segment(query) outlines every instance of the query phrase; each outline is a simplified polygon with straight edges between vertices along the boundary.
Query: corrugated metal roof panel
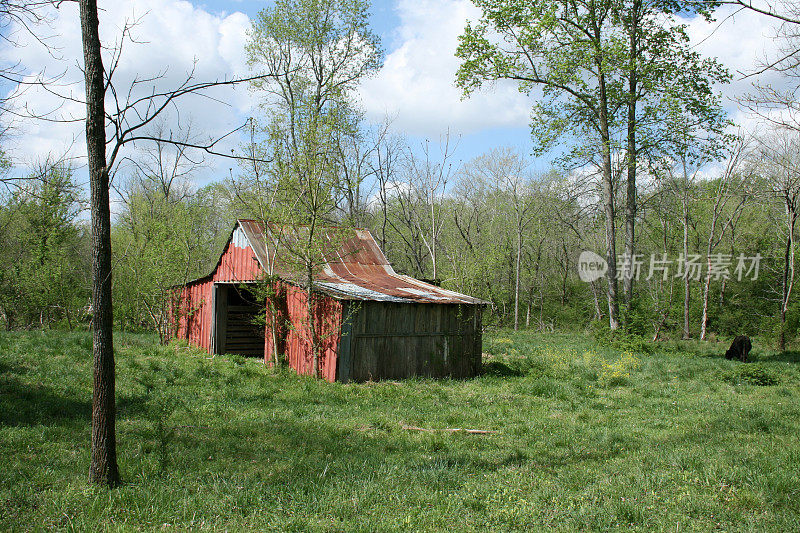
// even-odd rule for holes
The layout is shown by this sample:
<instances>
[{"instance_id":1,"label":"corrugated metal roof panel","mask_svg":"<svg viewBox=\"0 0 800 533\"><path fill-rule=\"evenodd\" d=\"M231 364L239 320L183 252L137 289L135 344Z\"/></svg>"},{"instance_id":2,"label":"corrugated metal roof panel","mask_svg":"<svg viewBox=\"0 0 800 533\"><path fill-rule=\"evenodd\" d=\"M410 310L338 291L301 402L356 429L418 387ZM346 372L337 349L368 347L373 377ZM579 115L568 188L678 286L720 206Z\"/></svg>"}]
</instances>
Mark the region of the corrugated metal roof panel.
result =
<instances>
[{"instance_id":1,"label":"corrugated metal roof panel","mask_svg":"<svg viewBox=\"0 0 800 533\"><path fill-rule=\"evenodd\" d=\"M481 305L487 303L479 299L442 288L395 272L369 231L365 229L324 228L323 233L331 247L321 251L326 263L316 276L315 283L322 290L337 299L386 301L410 303L436 303ZM280 247L299 239L295 229L291 235L275 226L269 226L267 235L263 223L252 220L239 220L231 238L239 239L238 227L242 231L261 266L267 271L290 280L299 281L299 276L286 266L290 261L281 261Z\"/></svg>"},{"instance_id":2,"label":"corrugated metal roof panel","mask_svg":"<svg viewBox=\"0 0 800 533\"><path fill-rule=\"evenodd\" d=\"M370 300L379 301L388 301L402 303L412 303L413 300L398 297L371 290L352 283L334 283L320 281L315 284L326 293L336 298L345 299Z\"/></svg>"}]
</instances>

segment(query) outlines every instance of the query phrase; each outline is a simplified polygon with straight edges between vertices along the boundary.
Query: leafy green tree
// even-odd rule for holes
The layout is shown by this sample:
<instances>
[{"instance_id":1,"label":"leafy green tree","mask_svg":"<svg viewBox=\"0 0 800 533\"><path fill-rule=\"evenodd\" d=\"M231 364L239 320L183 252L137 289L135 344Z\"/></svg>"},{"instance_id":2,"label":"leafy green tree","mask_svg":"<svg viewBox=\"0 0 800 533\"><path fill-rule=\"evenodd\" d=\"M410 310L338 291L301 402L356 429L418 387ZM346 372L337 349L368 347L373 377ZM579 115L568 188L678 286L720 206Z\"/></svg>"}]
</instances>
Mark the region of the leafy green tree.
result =
<instances>
[{"instance_id":1,"label":"leafy green tree","mask_svg":"<svg viewBox=\"0 0 800 533\"><path fill-rule=\"evenodd\" d=\"M51 325L54 321L63 320L71 330L77 316L88 301L88 281L85 274L88 262L86 229L78 219L84 204L79 187L74 183L71 168L46 162L30 179L21 180L0 208L0 236L5 252L0 260L0 311L4 317L6 328Z\"/></svg>"},{"instance_id":2,"label":"leafy green tree","mask_svg":"<svg viewBox=\"0 0 800 533\"><path fill-rule=\"evenodd\" d=\"M787 345L787 330L791 300L796 278L797 221L800 216L800 158L797 153L800 146L800 135L795 131L778 130L762 139L756 156L761 176L762 191L768 199L772 200L773 208L777 208L777 219L775 226L784 242L779 253L782 263L778 285L780 285L778 346L781 351L785 350Z\"/></svg>"},{"instance_id":3,"label":"leafy green tree","mask_svg":"<svg viewBox=\"0 0 800 533\"><path fill-rule=\"evenodd\" d=\"M513 306L514 310L514 330L519 328L519 312L520 288L523 248L527 231L534 219L538 215L541 204L535 197L536 193L525 158L518 152L508 148L496 149L475 159L466 165L464 173L471 176L472 181L483 181L491 194L502 199L501 203L512 226L510 229L513 233L515 242Z\"/></svg>"},{"instance_id":4,"label":"leafy green tree","mask_svg":"<svg viewBox=\"0 0 800 533\"><path fill-rule=\"evenodd\" d=\"M479 0L474 3L482 10L482 17L476 25L468 24L462 36L456 53L463 61L457 75L457 82L467 95L481 87L483 83L501 79L516 80L522 91L529 93L536 87L541 87L544 98L533 107L532 131L540 152L550 147L569 130L577 137L589 138L593 144L573 151L572 156L594 159L601 172L607 246L609 323L613 329L619 325L617 294L615 209L612 158L615 148L613 134L615 109L622 103L621 79L612 75L621 45L619 36L612 34L612 1L527 2L500 0ZM497 34L499 42L494 42L493 34Z\"/></svg>"},{"instance_id":5,"label":"leafy green tree","mask_svg":"<svg viewBox=\"0 0 800 533\"><path fill-rule=\"evenodd\" d=\"M267 113L269 130L283 138L280 143L291 150L298 150L304 128L316 126L316 120L324 115L337 115L336 135L353 127L353 108L350 98L359 81L377 70L381 54L379 39L368 27L369 3L362 0L281 0L271 7L261 11L253 22L246 47L248 64L257 76L251 83L253 90L262 97L262 107Z\"/></svg>"},{"instance_id":6,"label":"leafy green tree","mask_svg":"<svg viewBox=\"0 0 800 533\"><path fill-rule=\"evenodd\" d=\"M686 25L677 21L674 16L700 16L710 21L713 5L696 4L691 1L635 0L620 0L614 4L614 24L621 26L627 39L622 68L625 106L624 119L626 183L625 188L625 254L632 258L636 252L637 174L639 160L658 156L665 152L669 153L673 144L685 136L685 123L694 126L698 139L719 136L728 124L713 85L730 81L729 73L714 59L701 57L690 45ZM632 308L634 278L629 268L623 275L623 289L627 310ZM682 124L674 124L669 120L674 108L682 109Z\"/></svg>"},{"instance_id":7,"label":"leafy green tree","mask_svg":"<svg viewBox=\"0 0 800 533\"><path fill-rule=\"evenodd\" d=\"M378 69L381 55L379 40L368 27L368 3L361 0L283 0L260 12L253 23L246 48L248 64L258 77L252 81L252 89L262 97L262 108L265 112L260 142L252 141L252 151L266 154L271 163L261 168L254 167L244 180L261 180L262 188L251 203L251 211L256 211L267 229L273 228L270 238L283 257L307 290L308 331L313 357L314 375L318 373L320 340L314 312L317 296L313 281L325 261L323 252L330 247L330 231L324 228L333 221L342 190L352 188L342 186L344 177L361 176L343 172L345 150L341 150L343 137L358 135L358 113L353 103L352 94L360 80Z\"/></svg>"},{"instance_id":8,"label":"leafy green tree","mask_svg":"<svg viewBox=\"0 0 800 533\"><path fill-rule=\"evenodd\" d=\"M621 137L627 137L629 180L626 233L626 249L634 250L635 191L636 160L666 140L663 131L655 135L673 105L686 105L699 121L716 122L719 112L710 82L727 80L727 74L713 61L703 60L690 49L684 26L675 23L669 16L682 8L680 4L582 0L527 2L516 0L475 0L483 15L477 24L468 23L456 53L463 61L456 80L467 96L487 82L506 79L517 82L521 91L530 94L535 87L541 89L543 98L533 106L532 131L538 152L552 148L559 139L567 137L576 143L561 159L566 163L595 166L601 175L607 258L608 262L607 287L610 326L615 329L619 324L616 258L615 156L626 149ZM637 138L637 133L644 131L655 133Z\"/></svg>"},{"instance_id":9,"label":"leafy green tree","mask_svg":"<svg viewBox=\"0 0 800 533\"><path fill-rule=\"evenodd\" d=\"M113 228L112 241L115 251L115 272L117 280L114 286L115 313L120 324L128 327L149 329L158 333L160 341L165 344L173 334L179 311L178 293L173 288L209 272L211 267L210 261L218 251L218 237L213 233L214 206L203 191L196 193L186 188L179 194L177 186L168 193L162 187L163 181L151 176L140 176L132 184L123 196L123 209Z\"/></svg>"}]
</instances>

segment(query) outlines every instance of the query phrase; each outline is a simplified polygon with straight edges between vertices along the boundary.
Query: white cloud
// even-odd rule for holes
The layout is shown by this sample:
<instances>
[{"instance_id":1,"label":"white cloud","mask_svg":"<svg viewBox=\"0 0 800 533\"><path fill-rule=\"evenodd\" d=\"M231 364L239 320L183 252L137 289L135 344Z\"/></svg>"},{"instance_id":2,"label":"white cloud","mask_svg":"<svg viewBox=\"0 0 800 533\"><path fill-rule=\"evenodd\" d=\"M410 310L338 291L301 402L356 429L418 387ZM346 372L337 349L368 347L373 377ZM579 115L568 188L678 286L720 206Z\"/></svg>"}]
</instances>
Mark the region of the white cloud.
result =
<instances>
[{"instance_id":1,"label":"white cloud","mask_svg":"<svg viewBox=\"0 0 800 533\"><path fill-rule=\"evenodd\" d=\"M449 128L454 136L497 135L505 141L511 131L526 131L532 100L518 92L514 83L500 83L463 101L453 81L460 61L453 55L467 19L476 19L480 12L467 0L397 0L394 6L401 24L391 32L394 48L386 55L384 67L373 77L363 82L359 94L369 120L380 121L387 115L394 117L394 130L435 139ZM140 44L128 43L115 78L119 87L126 87L137 76L152 76L165 69L165 76L157 85L164 89L178 85L197 58L195 75L200 81L246 74L244 47L250 20L245 13L213 14L184 0L107 0L100 3L101 36L107 46L115 42L126 20L142 18L134 33ZM775 22L746 10L720 24L703 22L699 17L688 21L690 38L703 55L717 57L734 72L751 72L759 61L776 53ZM73 83L66 90L82 98L83 84L79 67L82 56L77 6L67 1L58 11L52 29L55 58L31 39L22 48L0 48L0 57L19 62L33 72L44 70L51 76L65 71L64 81ZM181 101L181 119L191 118L198 132L206 136L218 136L241 124L245 117L253 112L255 99L244 86L236 90L220 90L214 94L222 103L193 96ZM30 121L18 125L18 134L6 148L22 162L71 148L73 154L84 155L83 123L59 124ZM751 80L740 80L722 89L732 118L741 124L752 125L754 119L738 108L732 98L751 89ZM59 99L41 90L28 89L19 100L40 112L59 106ZM209 159L206 179L226 175L230 161ZM60 110L64 114L81 118L84 108L78 103L66 103ZM782 83L774 73L759 77L761 82ZM725 20L730 11L721 10L718 19Z\"/></svg>"},{"instance_id":2,"label":"white cloud","mask_svg":"<svg viewBox=\"0 0 800 533\"><path fill-rule=\"evenodd\" d=\"M131 31L136 42L125 42L121 61L114 75L114 83L123 98L134 79L141 79L163 74L162 78L153 83L143 84L134 96L141 96L152 89L167 90L178 86L193 69L196 81L208 81L246 74L244 46L249 19L245 14L214 15L183 0L123 0L100 2L100 39L108 49L118 42L126 22L138 21ZM47 32L54 36L49 42L55 49L49 52L30 37L19 47L7 47L0 53L14 62L18 61L32 74L43 71L49 76L64 73L55 91L82 99L84 89L80 67L83 61L77 5L65 2L56 13L52 26ZM191 120L198 134L204 137L216 137L241 125L252 104L246 88L216 89L210 94L219 101L190 95L180 101L180 123ZM55 123L27 120L16 124L16 133L7 147L12 156L21 163L43 157L49 152L61 153L70 148L72 155L82 157L85 153L83 122ZM62 104L57 115L78 118L84 115L83 105L75 101L63 104L58 97L38 88L28 88L15 102L37 112L55 109ZM112 94L107 94L107 110L113 110ZM172 128L177 126L177 114L173 111L170 118ZM103 57L106 68L110 66L110 53L106 52Z\"/></svg>"},{"instance_id":3,"label":"white cloud","mask_svg":"<svg viewBox=\"0 0 800 533\"><path fill-rule=\"evenodd\" d=\"M360 98L370 120L379 121L386 115L393 117L395 129L416 135L437 136L449 127L453 132L466 135L491 128L516 128L528 126L531 100L518 92L514 83L498 83L462 102L460 90L454 86L455 74L460 62L454 55L458 37L463 31L466 21L478 19L480 11L467 0L398 0L395 6L401 25L393 32L395 49L386 55L385 63L378 74L362 83ZM774 38L777 23L773 20L746 10L732 16L733 7L718 10L717 22L706 22L700 16L686 21L691 42L703 56L718 58L734 75L734 83L720 88L724 97L724 104L737 124L752 126L755 119L739 108L734 99L752 89L752 80L742 79L743 73L752 72L765 57L774 57L779 43ZM781 83L781 78L772 72L758 78L763 83Z\"/></svg>"},{"instance_id":4,"label":"white cloud","mask_svg":"<svg viewBox=\"0 0 800 533\"><path fill-rule=\"evenodd\" d=\"M716 14L716 22L707 22L698 16L688 22L688 34L697 51L707 57L715 57L729 69L734 78L731 84L720 87L724 99L723 104L728 111L731 119L738 125L750 130L758 126L760 121L746 110L741 108L735 100L753 90L753 83L756 79L762 85L771 85L776 88L786 83L786 79L773 71L769 71L750 78L744 78L759 69L765 62L778 56L779 52L780 40L774 39L779 25L777 21L749 10L738 10L733 7L722 7Z\"/></svg>"},{"instance_id":5,"label":"white cloud","mask_svg":"<svg viewBox=\"0 0 800 533\"><path fill-rule=\"evenodd\" d=\"M526 126L529 122L530 101L518 92L515 85L499 83L490 91L477 93L467 100L461 101L461 91L454 86L455 75L460 62L454 55L457 45L457 37L462 33L467 20L479 18L479 10L466 0L399 0L396 6L401 24L397 31L397 48L386 55L384 66L377 75L363 82L360 92L362 103L369 119L380 122L386 114L394 118L394 128L414 135L437 136L449 128L454 132L465 134L489 128Z\"/></svg>"},{"instance_id":6,"label":"white cloud","mask_svg":"<svg viewBox=\"0 0 800 533\"><path fill-rule=\"evenodd\" d=\"M402 195L408 194L413 189L413 185L411 183L402 181L390 181L386 183L384 195L388 198L395 198ZM366 203L369 208L376 208L380 205L381 199L381 190L375 190L375 192L369 195Z\"/></svg>"}]
</instances>

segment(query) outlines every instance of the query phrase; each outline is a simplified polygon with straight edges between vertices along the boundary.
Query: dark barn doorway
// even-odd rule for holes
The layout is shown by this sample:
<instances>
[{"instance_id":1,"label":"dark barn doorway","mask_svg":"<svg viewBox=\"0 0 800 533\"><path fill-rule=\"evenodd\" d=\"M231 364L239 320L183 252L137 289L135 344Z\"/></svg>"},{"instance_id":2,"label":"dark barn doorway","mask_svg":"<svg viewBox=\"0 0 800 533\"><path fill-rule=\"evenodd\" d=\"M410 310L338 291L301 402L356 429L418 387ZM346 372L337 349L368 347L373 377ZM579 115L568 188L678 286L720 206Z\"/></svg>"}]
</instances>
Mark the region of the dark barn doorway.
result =
<instances>
[{"instance_id":1,"label":"dark barn doorway","mask_svg":"<svg viewBox=\"0 0 800 533\"><path fill-rule=\"evenodd\" d=\"M252 357L263 358L265 349L265 328L263 314L265 306L257 301L252 291L241 284L223 283L214 284L213 300L214 304L214 322L212 326L214 353L219 354L229 353Z\"/></svg>"}]
</instances>

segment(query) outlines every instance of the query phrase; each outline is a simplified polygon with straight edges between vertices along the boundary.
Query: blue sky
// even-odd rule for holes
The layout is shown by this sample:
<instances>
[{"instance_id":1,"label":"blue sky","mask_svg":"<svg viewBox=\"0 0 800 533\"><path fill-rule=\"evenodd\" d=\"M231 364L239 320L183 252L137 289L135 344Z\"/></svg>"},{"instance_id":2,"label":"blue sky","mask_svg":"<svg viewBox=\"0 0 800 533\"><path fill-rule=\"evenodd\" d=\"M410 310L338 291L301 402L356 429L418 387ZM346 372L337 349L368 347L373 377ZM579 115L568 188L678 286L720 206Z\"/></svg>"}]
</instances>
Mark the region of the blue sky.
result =
<instances>
[{"instance_id":1,"label":"blue sky","mask_svg":"<svg viewBox=\"0 0 800 533\"><path fill-rule=\"evenodd\" d=\"M518 122L523 125L507 126L493 126L462 129L455 125L442 122L437 133L435 125L424 126L424 131L416 131L418 128L404 128L400 126L395 129L407 136L411 145L419 145L426 141L437 142L450 130L451 144L455 143L456 148L455 157L456 161L466 161L498 146L513 146L526 153L530 153L530 130L527 124L528 120L527 107L518 109ZM403 2L381 0L373 2L371 10L370 27L380 36L385 55L390 56L407 43L403 35L408 33L408 28L403 23L406 18L408 4L413 2ZM220 0L192 2L197 6L214 13L227 14L233 11L240 11L252 18L261 10L274 3L257 0L241 0L233 2ZM544 170L550 166L548 157L533 162L533 167L538 170ZM440 49L436 53L453 55L455 47ZM436 93L430 93L429 98L436 98ZM443 102L442 105L449 105L454 102ZM439 2L446 7L449 2ZM459 19L459 29L464 27Z\"/></svg>"},{"instance_id":2,"label":"blue sky","mask_svg":"<svg viewBox=\"0 0 800 533\"><path fill-rule=\"evenodd\" d=\"M385 49L390 49L397 44L394 40L396 36L395 31L399 25L400 19L396 11L396 4L391 1L381 0L372 3L370 23L372 28L381 38ZM252 18L256 16L258 12L274 3L261 0L239 0L235 1L217 0L209 1L194 1L193 4L210 12L218 14L228 14L234 11L240 11Z\"/></svg>"},{"instance_id":3,"label":"blue sky","mask_svg":"<svg viewBox=\"0 0 800 533\"><path fill-rule=\"evenodd\" d=\"M467 20L476 18L479 11L467 0L382 0L373 4L371 26L381 37L386 57L381 71L361 84L358 96L368 119L375 122L392 115L394 131L407 136L413 145L429 139L435 143L447 131L459 142L454 161L466 161L497 146L513 145L525 153L530 153L529 116L532 100L518 92L512 83L501 83L464 101L452 82L459 62L453 55L457 38ZM137 76L148 76L165 69L164 88L179 83L196 58L198 80L247 74L243 50L250 19L270 3L253 0L232 1L208 0L191 3L186 0L100 0L101 38L110 45L127 19L140 18L135 31L139 44L129 45L117 73L118 84L123 87ZM699 20L689 21L689 33L701 54L719 57L731 70L750 70L758 59L775 51L771 21L745 12L727 21L720 29ZM44 69L49 73L65 72L64 81L73 83L63 89L79 96L82 91L80 64L81 51L77 9L71 2L61 6L52 27L59 53L55 58L30 41L20 48L3 50L5 56L22 63L32 73ZM19 123L17 135L6 146L21 169L50 153L69 153L80 158L85 153L82 124ZM246 117L258 113L256 98L243 88L216 95L222 104L191 97L182 103L182 122L190 118L196 131L209 136L217 136L242 124ZM750 80L741 80L724 89L725 104L734 120L750 128L753 119L737 107L732 97L749 89ZM206 171L197 179L200 184L229 175L230 162L206 159ZM42 110L58 105L54 96L33 89L24 95L24 102L32 108ZM63 115L82 116L81 105L68 103L61 108ZM534 160L533 170L546 171L553 155Z\"/></svg>"}]
</instances>

